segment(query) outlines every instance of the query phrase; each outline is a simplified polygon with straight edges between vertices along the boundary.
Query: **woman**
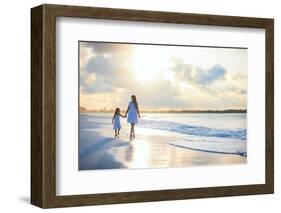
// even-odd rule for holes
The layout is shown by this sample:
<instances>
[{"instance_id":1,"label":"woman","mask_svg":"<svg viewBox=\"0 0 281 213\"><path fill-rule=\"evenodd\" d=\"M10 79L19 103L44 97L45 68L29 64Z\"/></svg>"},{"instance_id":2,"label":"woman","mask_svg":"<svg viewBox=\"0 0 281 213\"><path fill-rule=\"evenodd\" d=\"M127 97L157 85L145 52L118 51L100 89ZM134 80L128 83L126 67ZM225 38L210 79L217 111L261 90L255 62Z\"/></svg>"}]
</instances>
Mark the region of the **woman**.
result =
<instances>
[{"instance_id":1,"label":"woman","mask_svg":"<svg viewBox=\"0 0 281 213\"><path fill-rule=\"evenodd\" d=\"M131 101L129 102L127 110L125 116L129 116L127 118L127 122L131 124L130 136L130 140L133 140L131 139L135 138L135 130L134 128L136 123L138 123L138 116L140 119L140 115L137 100L135 95L132 95L131 97Z\"/></svg>"}]
</instances>

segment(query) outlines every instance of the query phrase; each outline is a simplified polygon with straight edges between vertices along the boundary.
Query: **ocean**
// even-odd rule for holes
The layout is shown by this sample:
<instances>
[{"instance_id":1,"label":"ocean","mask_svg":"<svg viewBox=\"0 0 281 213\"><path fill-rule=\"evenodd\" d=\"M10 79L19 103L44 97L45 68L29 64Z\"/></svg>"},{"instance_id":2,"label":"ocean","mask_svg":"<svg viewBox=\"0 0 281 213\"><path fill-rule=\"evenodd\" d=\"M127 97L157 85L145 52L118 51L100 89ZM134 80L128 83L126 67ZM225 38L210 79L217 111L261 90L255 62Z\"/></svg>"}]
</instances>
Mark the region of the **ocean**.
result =
<instances>
[{"instance_id":1,"label":"ocean","mask_svg":"<svg viewBox=\"0 0 281 213\"><path fill-rule=\"evenodd\" d=\"M169 145L182 148L208 152L227 154L235 154L246 157L247 155L247 113L142 113L138 124L136 125L137 131L146 130L144 129L158 130L163 133L176 135L177 140L169 141L171 140L164 141ZM80 115L80 125L84 125L83 128L91 128L91 123L94 126L100 126L100 128L112 128L111 123L112 115L107 113L89 113ZM127 127L126 119L122 119L122 125Z\"/></svg>"}]
</instances>

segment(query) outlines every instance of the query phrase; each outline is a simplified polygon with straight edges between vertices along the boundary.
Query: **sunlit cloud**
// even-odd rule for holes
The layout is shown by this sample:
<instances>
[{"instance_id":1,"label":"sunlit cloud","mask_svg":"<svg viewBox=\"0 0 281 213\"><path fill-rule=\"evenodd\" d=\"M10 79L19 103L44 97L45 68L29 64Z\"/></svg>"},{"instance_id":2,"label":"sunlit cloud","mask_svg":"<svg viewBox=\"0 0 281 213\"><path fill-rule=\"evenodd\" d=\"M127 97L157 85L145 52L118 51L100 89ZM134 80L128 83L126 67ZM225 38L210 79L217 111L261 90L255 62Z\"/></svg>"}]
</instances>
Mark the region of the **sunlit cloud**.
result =
<instances>
[{"instance_id":1,"label":"sunlit cloud","mask_svg":"<svg viewBox=\"0 0 281 213\"><path fill-rule=\"evenodd\" d=\"M234 49L191 47L182 47L151 45L144 45L101 43L89 43L80 43L80 105L90 109L100 109L105 108L109 109L117 107L125 108L132 94L137 95L140 106L145 109L205 109L246 108L247 82L247 50Z\"/></svg>"}]
</instances>

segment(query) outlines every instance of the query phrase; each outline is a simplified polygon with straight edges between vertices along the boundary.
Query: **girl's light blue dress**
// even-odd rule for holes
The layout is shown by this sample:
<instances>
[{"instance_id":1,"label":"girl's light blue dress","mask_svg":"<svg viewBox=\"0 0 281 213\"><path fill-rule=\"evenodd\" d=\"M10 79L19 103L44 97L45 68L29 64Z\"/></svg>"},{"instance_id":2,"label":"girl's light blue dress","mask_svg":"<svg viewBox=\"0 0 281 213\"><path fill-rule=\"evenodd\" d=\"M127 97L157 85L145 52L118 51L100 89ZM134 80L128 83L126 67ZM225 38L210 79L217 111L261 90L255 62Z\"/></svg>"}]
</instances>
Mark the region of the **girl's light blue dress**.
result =
<instances>
[{"instance_id":1,"label":"girl's light blue dress","mask_svg":"<svg viewBox=\"0 0 281 213\"><path fill-rule=\"evenodd\" d=\"M113 126L114 131L116 129L121 129L120 115L115 115L114 119L113 123L114 121Z\"/></svg>"},{"instance_id":2,"label":"girl's light blue dress","mask_svg":"<svg viewBox=\"0 0 281 213\"><path fill-rule=\"evenodd\" d=\"M138 123L138 119L137 110L134 103L133 102L129 102L129 106L128 104L129 110L127 116L127 122L130 123L134 123L134 124Z\"/></svg>"}]
</instances>

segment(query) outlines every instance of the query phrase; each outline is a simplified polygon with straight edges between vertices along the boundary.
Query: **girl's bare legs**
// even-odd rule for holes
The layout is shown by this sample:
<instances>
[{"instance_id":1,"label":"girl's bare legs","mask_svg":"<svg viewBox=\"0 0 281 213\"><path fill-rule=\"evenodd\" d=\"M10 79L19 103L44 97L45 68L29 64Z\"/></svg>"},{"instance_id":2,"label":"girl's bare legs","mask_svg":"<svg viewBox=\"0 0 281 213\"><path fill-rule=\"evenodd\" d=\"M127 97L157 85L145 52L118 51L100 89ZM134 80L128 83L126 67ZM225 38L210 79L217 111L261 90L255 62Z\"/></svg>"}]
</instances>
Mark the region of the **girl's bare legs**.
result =
<instances>
[{"instance_id":1,"label":"girl's bare legs","mask_svg":"<svg viewBox=\"0 0 281 213\"><path fill-rule=\"evenodd\" d=\"M118 134L117 133L117 129L115 129L115 138L117 138Z\"/></svg>"},{"instance_id":2,"label":"girl's bare legs","mask_svg":"<svg viewBox=\"0 0 281 213\"><path fill-rule=\"evenodd\" d=\"M117 134L120 135L120 129L119 127Z\"/></svg>"}]
</instances>

